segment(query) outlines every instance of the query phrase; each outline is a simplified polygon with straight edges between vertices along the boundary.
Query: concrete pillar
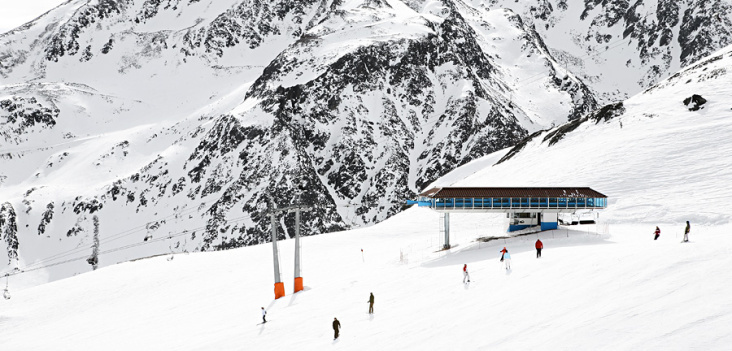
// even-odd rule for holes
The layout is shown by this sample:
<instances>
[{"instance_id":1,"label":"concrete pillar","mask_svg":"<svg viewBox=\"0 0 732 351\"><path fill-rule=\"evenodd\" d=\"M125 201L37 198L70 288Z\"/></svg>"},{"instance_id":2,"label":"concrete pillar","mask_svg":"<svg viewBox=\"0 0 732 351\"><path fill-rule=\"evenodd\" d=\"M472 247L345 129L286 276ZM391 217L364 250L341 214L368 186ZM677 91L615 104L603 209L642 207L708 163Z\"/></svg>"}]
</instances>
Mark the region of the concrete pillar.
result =
<instances>
[{"instance_id":1,"label":"concrete pillar","mask_svg":"<svg viewBox=\"0 0 732 351\"><path fill-rule=\"evenodd\" d=\"M541 230L546 230L557 229L558 227L558 214L556 213L546 213L542 214L541 219L540 226L541 224Z\"/></svg>"}]
</instances>

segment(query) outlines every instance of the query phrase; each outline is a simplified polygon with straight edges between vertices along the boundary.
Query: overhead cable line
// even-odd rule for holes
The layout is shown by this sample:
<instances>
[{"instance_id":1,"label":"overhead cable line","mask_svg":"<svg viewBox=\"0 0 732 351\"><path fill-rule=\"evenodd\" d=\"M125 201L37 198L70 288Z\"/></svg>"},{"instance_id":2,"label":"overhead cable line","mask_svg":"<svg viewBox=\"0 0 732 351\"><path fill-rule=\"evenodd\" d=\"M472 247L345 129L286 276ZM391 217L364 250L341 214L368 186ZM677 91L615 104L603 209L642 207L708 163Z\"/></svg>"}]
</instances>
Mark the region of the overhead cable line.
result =
<instances>
[{"instance_id":1,"label":"overhead cable line","mask_svg":"<svg viewBox=\"0 0 732 351\"><path fill-rule=\"evenodd\" d=\"M99 252L99 255L115 252L152 243L174 238L180 236L187 235L192 231L204 229L208 226L204 225L190 230L185 230L150 240L127 245L102 251ZM15 270L5 273L5 275L11 276L33 271L58 265L84 259L88 258L88 254L84 256L70 259L59 262L51 263L35 267L37 264L35 263L27 266L22 269ZM228 221L228 223L236 223L252 218L248 215L238 217ZM85 246L84 250L89 250Z\"/></svg>"}]
</instances>

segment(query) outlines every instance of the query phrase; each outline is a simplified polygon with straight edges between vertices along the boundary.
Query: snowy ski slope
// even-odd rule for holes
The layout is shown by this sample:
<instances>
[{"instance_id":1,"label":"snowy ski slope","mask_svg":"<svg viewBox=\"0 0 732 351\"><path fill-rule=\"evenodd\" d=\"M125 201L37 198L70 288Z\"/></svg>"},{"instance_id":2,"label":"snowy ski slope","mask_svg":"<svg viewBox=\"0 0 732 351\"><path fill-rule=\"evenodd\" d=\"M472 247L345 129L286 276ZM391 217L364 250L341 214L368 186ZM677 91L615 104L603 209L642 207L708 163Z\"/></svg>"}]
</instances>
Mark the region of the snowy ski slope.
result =
<instances>
[{"instance_id":1,"label":"snowy ski slope","mask_svg":"<svg viewBox=\"0 0 732 351\"><path fill-rule=\"evenodd\" d=\"M611 225L609 236L594 235L594 226L540 233L546 248L541 259L534 258L534 236L485 244L472 243L472 238L490 231L478 226L485 216L453 216L456 248L449 252L435 253L437 216L428 210L412 209L376 226L350 232L303 238L304 292L292 295L293 240L280 243L281 265L288 295L273 301L272 252L269 244L226 251L161 257L106 267L98 271L15 292L12 299L2 302L0 343L8 350L262 350L285 349L403 350L560 349L572 350L605 349L726 350L732 339L728 328L732 320L730 273L729 227L692 226L691 243L679 244L679 227L662 226L662 236L653 242L651 225ZM504 271L497 260L504 245L512 252L512 271ZM334 342L329 324L335 316L343 323L342 337ZM462 282L462 264L467 263L473 281L466 286ZM375 314L367 315L369 291L375 293ZM267 308L269 323L260 326L260 307ZM407 257L400 261L400 249Z\"/></svg>"}]
</instances>

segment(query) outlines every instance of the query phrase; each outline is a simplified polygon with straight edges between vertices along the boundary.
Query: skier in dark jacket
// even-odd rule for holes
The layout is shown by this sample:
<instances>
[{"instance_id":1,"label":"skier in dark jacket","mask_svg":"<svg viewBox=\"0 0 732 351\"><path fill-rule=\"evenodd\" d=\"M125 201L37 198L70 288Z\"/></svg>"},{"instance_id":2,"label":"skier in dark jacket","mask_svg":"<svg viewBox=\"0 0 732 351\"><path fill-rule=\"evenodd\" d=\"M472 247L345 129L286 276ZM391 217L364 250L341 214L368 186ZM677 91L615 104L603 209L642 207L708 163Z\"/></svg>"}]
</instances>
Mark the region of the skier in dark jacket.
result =
<instances>
[{"instance_id":1,"label":"skier in dark jacket","mask_svg":"<svg viewBox=\"0 0 732 351\"><path fill-rule=\"evenodd\" d=\"M654 233L655 234L654 239L655 240L657 240L660 235L661 232L659 227L657 226Z\"/></svg>"},{"instance_id":2,"label":"skier in dark jacket","mask_svg":"<svg viewBox=\"0 0 732 351\"><path fill-rule=\"evenodd\" d=\"M535 242L535 247L537 251L537 258L540 258L541 256L541 251L543 248L543 244L540 239L537 239L536 244Z\"/></svg>"},{"instance_id":3,"label":"skier in dark jacket","mask_svg":"<svg viewBox=\"0 0 732 351\"><path fill-rule=\"evenodd\" d=\"M688 242L688 235L690 231L690 225L689 221L686 221L686 226L684 236L684 242Z\"/></svg>"},{"instance_id":4,"label":"skier in dark jacket","mask_svg":"<svg viewBox=\"0 0 732 351\"><path fill-rule=\"evenodd\" d=\"M368 301L369 305L369 314L371 314L373 313L374 297L373 293L370 293L370 297Z\"/></svg>"},{"instance_id":5,"label":"skier in dark jacket","mask_svg":"<svg viewBox=\"0 0 732 351\"><path fill-rule=\"evenodd\" d=\"M337 318L334 318L334 319L333 323L332 323L335 334L334 335L334 339L337 339L339 336L339 330L341 327L341 325Z\"/></svg>"}]
</instances>

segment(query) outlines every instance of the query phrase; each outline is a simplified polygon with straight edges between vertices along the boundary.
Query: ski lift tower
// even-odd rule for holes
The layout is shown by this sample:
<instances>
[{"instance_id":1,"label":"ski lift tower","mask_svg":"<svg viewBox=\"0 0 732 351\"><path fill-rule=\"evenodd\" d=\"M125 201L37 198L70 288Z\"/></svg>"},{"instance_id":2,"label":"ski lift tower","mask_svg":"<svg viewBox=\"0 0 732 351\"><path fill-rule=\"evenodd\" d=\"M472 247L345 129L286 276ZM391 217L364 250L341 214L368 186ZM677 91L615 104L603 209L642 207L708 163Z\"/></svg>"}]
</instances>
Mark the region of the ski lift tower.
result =
<instances>
[{"instance_id":1,"label":"ski lift tower","mask_svg":"<svg viewBox=\"0 0 732 351\"><path fill-rule=\"evenodd\" d=\"M271 223L271 239L273 247L274 276L275 281L274 285L275 299L285 296L284 284L281 282L279 266L278 250L277 245L277 235L276 210L270 211Z\"/></svg>"},{"instance_id":2,"label":"ski lift tower","mask_svg":"<svg viewBox=\"0 0 732 351\"><path fill-rule=\"evenodd\" d=\"M277 225L276 216L278 212L295 212L296 217L295 232L295 255L294 288L294 293L304 290L303 283L303 279L300 274L300 216L301 212L306 212L314 208L313 206L308 206L296 205L277 209L272 201L270 203L271 207L269 213L271 220L271 238L273 245L273 249L275 284L275 299L285 296L285 292L284 285L281 281L279 266L277 243L277 236L276 229Z\"/></svg>"},{"instance_id":3,"label":"ski lift tower","mask_svg":"<svg viewBox=\"0 0 732 351\"><path fill-rule=\"evenodd\" d=\"M277 209L275 205L273 197L269 193L269 209L268 213L271 219L271 239L273 247L273 255L274 277L275 281L274 286L275 299L285 296L284 284L281 281L279 266L278 250L277 245L277 224L276 217L277 213L282 211L282 209Z\"/></svg>"},{"instance_id":4,"label":"ski lift tower","mask_svg":"<svg viewBox=\"0 0 732 351\"><path fill-rule=\"evenodd\" d=\"M300 273L300 216L301 212L306 211L313 209L313 206L295 206L291 208L295 213L296 217L295 234L295 254L294 291L295 293L303 290L303 279Z\"/></svg>"}]
</instances>

